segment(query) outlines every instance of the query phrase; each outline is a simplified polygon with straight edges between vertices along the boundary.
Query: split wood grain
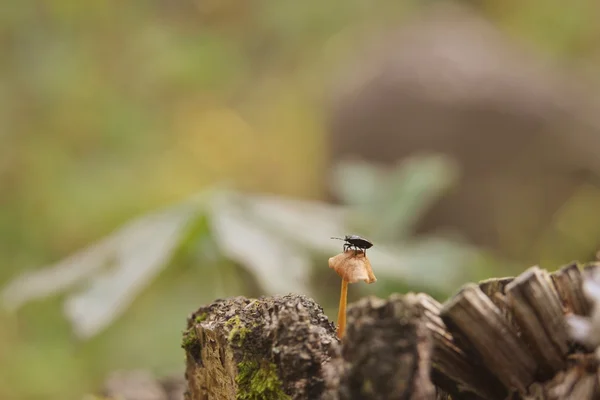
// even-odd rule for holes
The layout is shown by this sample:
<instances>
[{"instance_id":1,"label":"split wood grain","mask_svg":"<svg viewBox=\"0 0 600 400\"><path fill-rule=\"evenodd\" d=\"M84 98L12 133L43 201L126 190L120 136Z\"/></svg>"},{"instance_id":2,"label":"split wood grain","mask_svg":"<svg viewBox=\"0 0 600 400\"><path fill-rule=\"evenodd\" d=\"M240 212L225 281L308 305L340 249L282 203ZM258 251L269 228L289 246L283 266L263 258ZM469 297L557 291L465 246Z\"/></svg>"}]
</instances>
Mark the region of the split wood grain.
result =
<instances>
[{"instance_id":1,"label":"split wood grain","mask_svg":"<svg viewBox=\"0 0 600 400\"><path fill-rule=\"evenodd\" d=\"M451 299L443 305L440 316L452 334L457 333L465 338L468 343L480 356L483 363L504 385L508 389L515 389L525 393L528 386L534 382L537 368L537 363L533 355L502 315L501 311L494 304L489 297L484 294L477 284L467 284Z\"/></svg>"},{"instance_id":2,"label":"split wood grain","mask_svg":"<svg viewBox=\"0 0 600 400\"><path fill-rule=\"evenodd\" d=\"M565 314L569 312L580 315L588 315L591 310L591 306L589 302L585 297L582 290L583 277L580 269L576 263L572 263L563 267L557 271L551 274L552 280L563 305Z\"/></svg>"},{"instance_id":3,"label":"split wood grain","mask_svg":"<svg viewBox=\"0 0 600 400\"><path fill-rule=\"evenodd\" d=\"M434 383L452 395L470 399L504 399L506 392L501 384L485 366L476 364L457 344L452 335L447 329L440 316L441 304L426 294L421 293L416 296L419 305L423 311L427 321L426 325L432 337L434 349L432 357L432 374Z\"/></svg>"},{"instance_id":4,"label":"split wood grain","mask_svg":"<svg viewBox=\"0 0 600 400\"><path fill-rule=\"evenodd\" d=\"M565 357L569 350L569 338L563 312L562 305L548 272L536 266L530 268L520 275L506 287L506 297L516 321L520 327L521 338L533 353L538 366L537 375L538 379L548 379L566 366Z\"/></svg>"},{"instance_id":5,"label":"split wood grain","mask_svg":"<svg viewBox=\"0 0 600 400\"><path fill-rule=\"evenodd\" d=\"M519 327L514 320L512 311L507 303L505 295L506 293L506 287L516 278L512 277L504 277L502 278L492 278L479 282L480 289L487 295L500 311L502 315L511 326L515 332L519 333Z\"/></svg>"}]
</instances>

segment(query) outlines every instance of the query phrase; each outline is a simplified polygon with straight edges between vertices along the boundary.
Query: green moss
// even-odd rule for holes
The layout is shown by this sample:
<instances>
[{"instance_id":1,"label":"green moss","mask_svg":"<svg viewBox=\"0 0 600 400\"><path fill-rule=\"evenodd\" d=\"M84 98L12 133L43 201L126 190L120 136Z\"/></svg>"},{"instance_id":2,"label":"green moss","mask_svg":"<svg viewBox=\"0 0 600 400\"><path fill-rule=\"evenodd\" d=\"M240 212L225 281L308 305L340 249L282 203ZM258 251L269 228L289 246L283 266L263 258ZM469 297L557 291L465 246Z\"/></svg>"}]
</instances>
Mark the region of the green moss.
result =
<instances>
[{"instance_id":1,"label":"green moss","mask_svg":"<svg viewBox=\"0 0 600 400\"><path fill-rule=\"evenodd\" d=\"M183 332L181 346L186 352L186 358L190 357L197 362L200 360L201 352L201 346L197 334L195 326L190 327L190 328Z\"/></svg>"},{"instance_id":2,"label":"green moss","mask_svg":"<svg viewBox=\"0 0 600 400\"><path fill-rule=\"evenodd\" d=\"M262 365L255 361L243 361L238 364L238 374L236 377L236 382L238 386L236 397L239 400L288 400L292 398L284 392L282 388L282 384L277 373L276 365L272 363L263 363Z\"/></svg>"},{"instance_id":3,"label":"green moss","mask_svg":"<svg viewBox=\"0 0 600 400\"><path fill-rule=\"evenodd\" d=\"M238 343L240 346L243 342L246 336L251 330L243 325L239 317L237 315L227 321L226 325L230 327L231 329L228 336L228 341L233 344L234 339L238 338Z\"/></svg>"},{"instance_id":4,"label":"green moss","mask_svg":"<svg viewBox=\"0 0 600 400\"><path fill-rule=\"evenodd\" d=\"M185 350L189 350L189 348L193 346L194 343L196 343L197 339L196 331L194 327L192 327L183 332L181 347L185 349Z\"/></svg>"},{"instance_id":5,"label":"green moss","mask_svg":"<svg viewBox=\"0 0 600 400\"><path fill-rule=\"evenodd\" d=\"M203 313L195 317L195 323L200 323L207 319L208 315L206 312Z\"/></svg>"},{"instance_id":6,"label":"green moss","mask_svg":"<svg viewBox=\"0 0 600 400\"><path fill-rule=\"evenodd\" d=\"M198 344L196 330L195 326L192 326L183 332L181 347L188 351ZM194 320L195 324L197 324L203 321L208 317L208 313L203 313L197 316L196 316Z\"/></svg>"}]
</instances>

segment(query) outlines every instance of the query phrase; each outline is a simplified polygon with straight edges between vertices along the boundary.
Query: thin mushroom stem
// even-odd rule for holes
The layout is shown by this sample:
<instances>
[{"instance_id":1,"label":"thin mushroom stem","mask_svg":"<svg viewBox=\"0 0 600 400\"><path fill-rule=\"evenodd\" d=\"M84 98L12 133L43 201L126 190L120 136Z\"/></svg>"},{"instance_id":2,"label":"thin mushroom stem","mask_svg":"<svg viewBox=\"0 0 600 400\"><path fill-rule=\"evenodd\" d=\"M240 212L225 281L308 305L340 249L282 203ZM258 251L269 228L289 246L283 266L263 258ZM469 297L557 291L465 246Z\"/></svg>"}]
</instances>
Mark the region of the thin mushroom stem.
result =
<instances>
[{"instance_id":1,"label":"thin mushroom stem","mask_svg":"<svg viewBox=\"0 0 600 400\"><path fill-rule=\"evenodd\" d=\"M338 324L337 335L339 339L342 339L345 331L346 323L346 316L347 294L348 282L346 279L342 279L341 291L339 308L338 315Z\"/></svg>"}]
</instances>

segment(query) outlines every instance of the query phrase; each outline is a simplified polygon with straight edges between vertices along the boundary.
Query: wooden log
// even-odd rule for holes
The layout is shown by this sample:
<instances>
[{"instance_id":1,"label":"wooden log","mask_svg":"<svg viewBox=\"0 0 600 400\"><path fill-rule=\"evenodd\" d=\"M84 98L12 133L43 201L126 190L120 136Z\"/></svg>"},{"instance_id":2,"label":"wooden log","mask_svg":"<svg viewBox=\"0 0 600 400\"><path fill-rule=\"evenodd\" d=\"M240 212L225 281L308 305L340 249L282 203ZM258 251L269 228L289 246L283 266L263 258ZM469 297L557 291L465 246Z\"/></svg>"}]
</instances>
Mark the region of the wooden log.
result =
<instances>
[{"instance_id":1,"label":"wooden log","mask_svg":"<svg viewBox=\"0 0 600 400\"><path fill-rule=\"evenodd\" d=\"M516 278L512 277L504 277L502 278L492 278L479 282L479 286L483 293L487 295L500 311L502 315L511 326L515 332L520 333L518 324L514 321L514 317L511 309L506 300L506 287Z\"/></svg>"},{"instance_id":2,"label":"wooden log","mask_svg":"<svg viewBox=\"0 0 600 400\"><path fill-rule=\"evenodd\" d=\"M536 383L530 387L530 393L522 398L525 400L579 400L596 399L600 398L600 386L598 380L598 361L594 354L588 354L569 359L569 365L567 369L558 373L549 381L541 383Z\"/></svg>"},{"instance_id":3,"label":"wooden log","mask_svg":"<svg viewBox=\"0 0 600 400\"><path fill-rule=\"evenodd\" d=\"M506 296L516 320L521 328L522 339L534 354L538 365L538 379L548 379L565 367L565 357L569 349L568 345L569 339L565 322L562 306L548 273L537 267L531 267L507 286L506 291Z\"/></svg>"},{"instance_id":4,"label":"wooden log","mask_svg":"<svg viewBox=\"0 0 600 400\"><path fill-rule=\"evenodd\" d=\"M528 386L534 382L537 363L533 355L524 343L520 339L509 323L502 317L502 313L476 284L467 284L450 300L443 305L441 316L445 324L453 335L460 335L463 347L473 349L474 362L480 362L500 380L507 389L525 392Z\"/></svg>"},{"instance_id":5,"label":"wooden log","mask_svg":"<svg viewBox=\"0 0 600 400\"><path fill-rule=\"evenodd\" d=\"M342 342L341 358L337 362L338 380L330 386L331 390L328 399L351 400L355 399L426 400L436 400L436 390L430 378L432 344L423 311L417 305L417 297L411 294L404 296L394 295L387 300L370 297L360 300L348 309L347 332Z\"/></svg>"},{"instance_id":6,"label":"wooden log","mask_svg":"<svg viewBox=\"0 0 600 400\"><path fill-rule=\"evenodd\" d=\"M569 350L569 339L561 303L548 272L537 267L532 267L511 282L506 288L506 296L516 321L520 327L521 338L534 355L538 368L536 378L544 380L551 378L556 373L565 368L566 356Z\"/></svg>"},{"instance_id":7,"label":"wooden log","mask_svg":"<svg viewBox=\"0 0 600 400\"><path fill-rule=\"evenodd\" d=\"M323 366L330 356L336 352L338 342L333 324L325 316L321 307L309 298L298 295L287 295L250 299L239 297L217 301L206 307L202 307L188 318L188 328L184 334L182 346L186 351L186 378L188 385L186 400L239 399L319 399L325 388Z\"/></svg>"},{"instance_id":8,"label":"wooden log","mask_svg":"<svg viewBox=\"0 0 600 400\"><path fill-rule=\"evenodd\" d=\"M432 374L433 382L454 398L474 399L501 399L505 397L506 392L501 383L485 367L474 362L472 358L463 350L459 347L451 333L447 329L440 316L441 304L426 294L418 293L416 297L418 306L422 309L432 338L434 349L432 357Z\"/></svg>"},{"instance_id":9,"label":"wooden log","mask_svg":"<svg viewBox=\"0 0 600 400\"><path fill-rule=\"evenodd\" d=\"M504 295L506 286L511 283L514 279L514 277L504 277L502 278L493 278L487 279L482 281L478 284L483 293L487 295L498 308L502 308L506 305L501 301L497 301L498 298L496 294Z\"/></svg>"},{"instance_id":10,"label":"wooden log","mask_svg":"<svg viewBox=\"0 0 600 400\"><path fill-rule=\"evenodd\" d=\"M589 302L585 297L581 289L583 280L581 271L576 263L572 263L563 267L557 271L551 274L551 277L557 292L564 308L564 312L568 314L568 312L580 315L588 315L591 311Z\"/></svg>"},{"instance_id":11,"label":"wooden log","mask_svg":"<svg viewBox=\"0 0 600 400\"><path fill-rule=\"evenodd\" d=\"M502 278L493 278L489 279L479 282L479 287L484 294L490 298L490 299L496 306L501 312L504 317L508 319L512 317L509 307L506 302L504 297L506 293L506 289L507 285L511 283L514 279L514 277L506 277Z\"/></svg>"},{"instance_id":12,"label":"wooden log","mask_svg":"<svg viewBox=\"0 0 600 400\"><path fill-rule=\"evenodd\" d=\"M596 307L584 294L583 283L588 279L598 280L599 265L588 265L582 273L574 263L552 274L535 266L514 278L491 279L475 284L468 284L443 305L426 294L391 295L388 299L366 298L348 306L347 335L341 342L335 337L335 330L316 303L303 296L277 296L253 300L240 297L218 301L200 309L189 318L183 344L187 358L187 399L287 399L344 400L363 399L462 400L572 400L600 399L600 373L595 353L573 344L568 335L565 314L582 313L593 326L588 335L598 335Z\"/></svg>"}]
</instances>

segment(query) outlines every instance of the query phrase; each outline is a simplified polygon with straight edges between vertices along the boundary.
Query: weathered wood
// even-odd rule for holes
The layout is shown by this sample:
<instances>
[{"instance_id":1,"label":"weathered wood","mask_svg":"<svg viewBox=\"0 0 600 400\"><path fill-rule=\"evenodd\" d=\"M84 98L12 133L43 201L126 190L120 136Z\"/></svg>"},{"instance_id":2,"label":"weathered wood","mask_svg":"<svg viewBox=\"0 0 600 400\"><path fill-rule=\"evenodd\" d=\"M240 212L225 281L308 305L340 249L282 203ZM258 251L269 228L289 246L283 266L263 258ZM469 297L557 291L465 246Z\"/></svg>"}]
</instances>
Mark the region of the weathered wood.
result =
<instances>
[{"instance_id":1,"label":"weathered wood","mask_svg":"<svg viewBox=\"0 0 600 400\"><path fill-rule=\"evenodd\" d=\"M537 379L548 379L565 367L565 357L569 349L568 345L569 339L561 303L555 290L548 272L533 266L511 282L506 288L506 297L516 321L520 327L521 339L533 353L538 366L537 373Z\"/></svg>"},{"instance_id":2,"label":"weathered wood","mask_svg":"<svg viewBox=\"0 0 600 400\"><path fill-rule=\"evenodd\" d=\"M464 286L458 294L444 305L441 311L441 316L451 333L464 337L467 342L481 357L481 362L503 383L506 388L525 391L528 386L535 381L535 374L537 367L536 361L528 348L521 341L510 325L502 316L501 312L476 284L469 284Z\"/></svg>"},{"instance_id":3,"label":"weathered wood","mask_svg":"<svg viewBox=\"0 0 600 400\"><path fill-rule=\"evenodd\" d=\"M186 351L186 378L188 383L187 400L238 399L319 399L325 387L322 366L337 349L337 340L334 327L324 314L322 308L312 300L300 295L287 295L250 299L239 297L217 301L206 307L202 307L188 318L188 328L185 333L182 345Z\"/></svg>"},{"instance_id":4,"label":"weathered wood","mask_svg":"<svg viewBox=\"0 0 600 400\"><path fill-rule=\"evenodd\" d=\"M569 334L566 315L580 314L593 324L600 324L597 307L587 298L582 288L587 279L594 279L593 289L599 284L598 265L587 266L582 273L574 263L552 274L535 266L514 278L493 279L466 285L443 305L425 294L392 295L386 299L368 297L348 306L347 336L339 343L332 323L328 321L317 304L303 296L277 296L255 300L240 298L221 300L200 309L190 317L184 341L187 357L188 399L272 399L281 398L335 400L371 399L454 400L573 400L600 399L600 373L595 353L580 346L574 346ZM593 325L589 335L599 335L600 326Z\"/></svg>"},{"instance_id":5,"label":"weathered wood","mask_svg":"<svg viewBox=\"0 0 600 400\"><path fill-rule=\"evenodd\" d=\"M581 315L588 315L590 311L590 303L585 297L581 289L583 280L581 271L576 263L572 263L563 267L559 270L551 274L552 280L563 305L565 308L564 312L570 312Z\"/></svg>"},{"instance_id":6,"label":"weathered wood","mask_svg":"<svg viewBox=\"0 0 600 400\"><path fill-rule=\"evenodd\" d=\"M350 400L358 399L421 400L436 400L436 391L430 377L432 342L422 308L418 306L418 297L410 294L405 296L393 295L387 300L370 297L361 300L351 306L348 311L348 324L346 336L342 342L341 359L337 360L338 379L332 385L329 399Z\"/></svg>"},{"instance_id":7,"label":"weathered wood","mask_svg":"<svg viewBox=\"0 0 600 400\"><path fill-rule=\"evenodd\" d=\"M503 278L493 278L489 279L479 282L479 287L484 294L487 295L501 312L504 317L508 318L512 317L508 306L504 297L506 293L505 291L508 284L510 284L514 279L514 277L505 277Z\"/></svg>"},{"instance_id":8,"label":"weathered wood","mask_svg":"<svg viewBox=\"0 0 600 400\"><path fill-rule=\"evenodd\" d=\"M478 284L481 290L500 308L504 307L504 303L494 301L498 298L494 295L497 293L504 295L506 286L515 279L512 277L504 277L502 278L493 278L487 279L482 281Z\"/></svg>"},{"instance_id":9,"label":"weathered wood","mask_svg":"<svg viewBox=\"0 0 600 400\"><path fill-rule=\"evenodd\" d=\"M484 367L478 364L463 350L457 344L452 335L447 329L440 316L441 304L426 294L417 294L417 304L423 310L434 345L434 351L432 357L432 375L434 383L455 397L460 395L466 399L500 399L504 397L505 391L499 381Z\"/></svg>"},{"instance_id":10,"label":"weathered wood","mask_svg":"<svg viewBox=\"0 0 600 400\"><path fill-rule=\"evenodd\" d=\"M519 327L514 320L514 317L509 305L507 303L505 295L506 295L506 287L516 278L512 277L504 277L502 278L493 278L482 281L478 284L483 293L487 295L500 311L502 315L511 326L515 332L519 333Z\"/></svg>"},{"instance_id":11,"label":"weathered wood","mask_svg":"<svg viewBox=\"0 0 600 400\"><path fill-rule=\"evenodd\" d=\"M530 387L530 394L523 396L523 400L576 400L596 399L600 398L600 391L598 379L598 361L594 355L590 354L574 358L569 360L569 367L565 370L558 373L549 381L542 383L536 383Z\"/></svg>"}]
</instances>

